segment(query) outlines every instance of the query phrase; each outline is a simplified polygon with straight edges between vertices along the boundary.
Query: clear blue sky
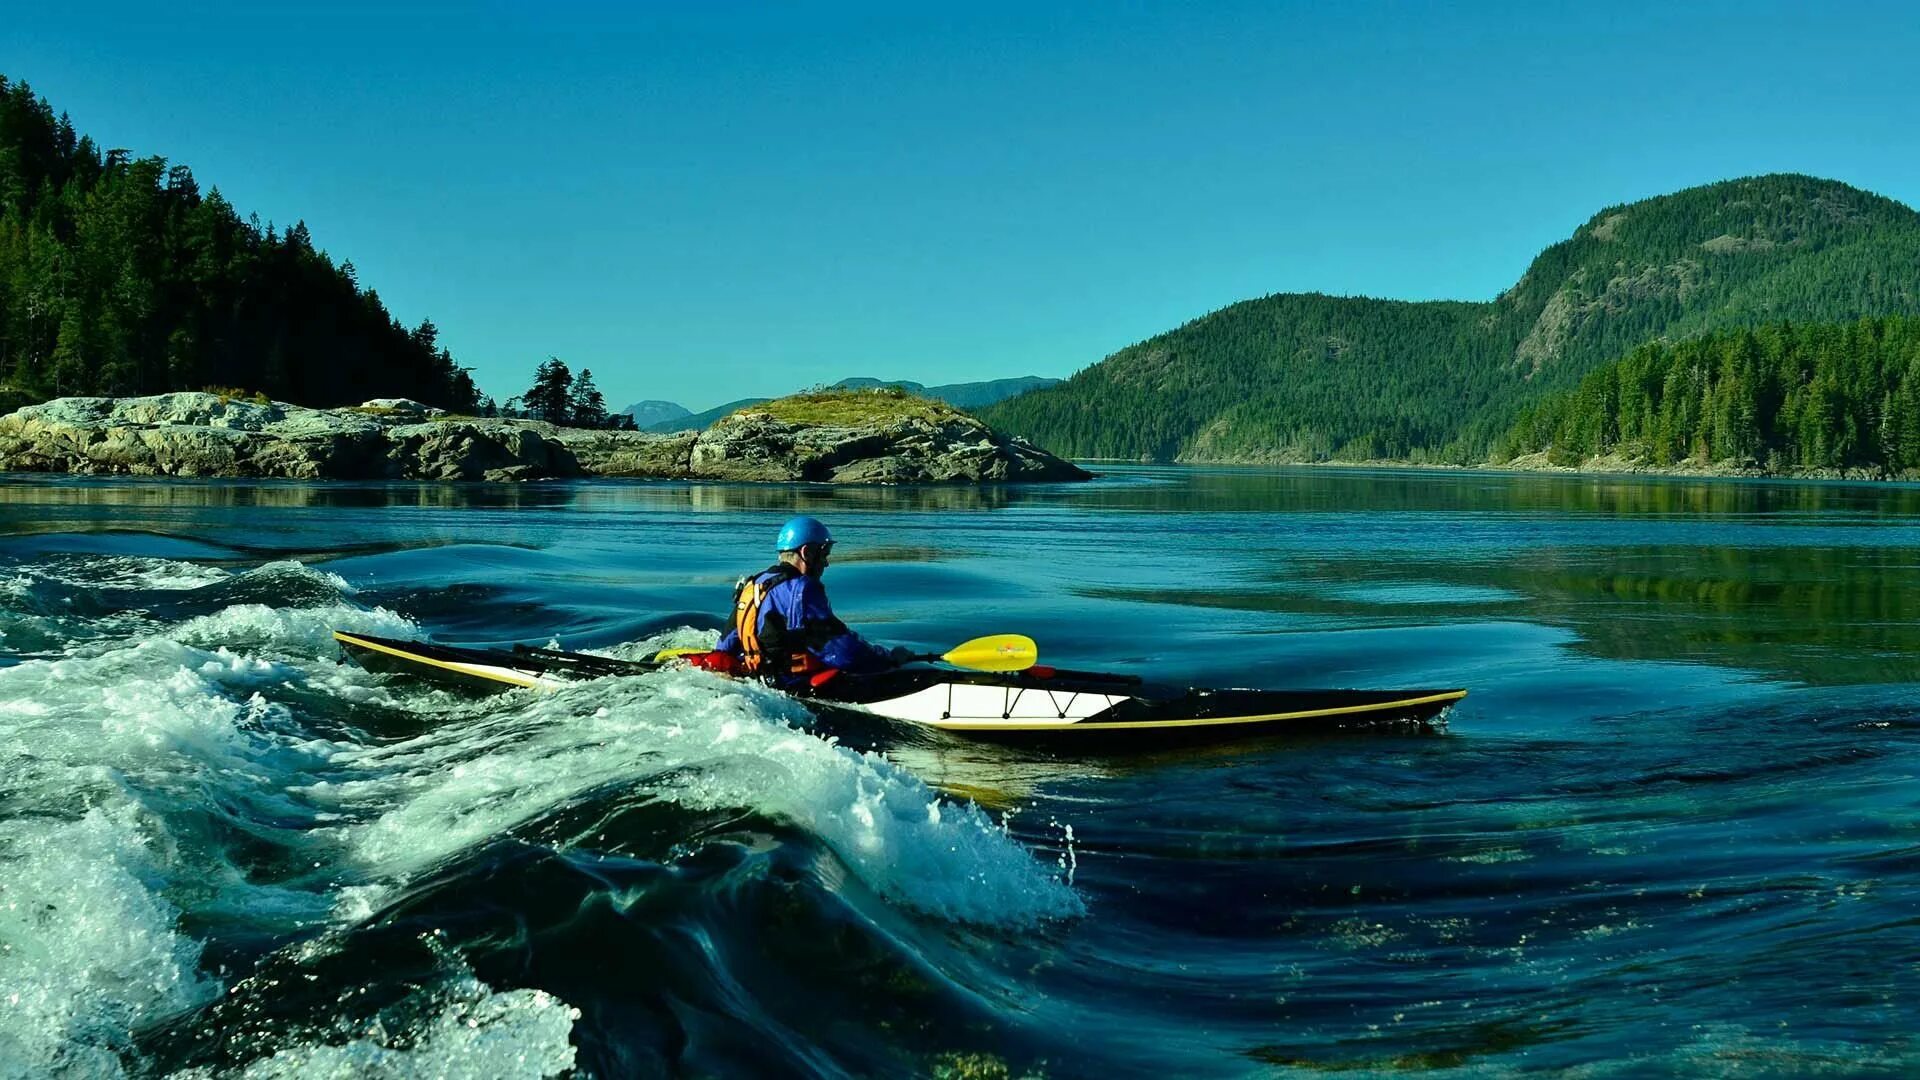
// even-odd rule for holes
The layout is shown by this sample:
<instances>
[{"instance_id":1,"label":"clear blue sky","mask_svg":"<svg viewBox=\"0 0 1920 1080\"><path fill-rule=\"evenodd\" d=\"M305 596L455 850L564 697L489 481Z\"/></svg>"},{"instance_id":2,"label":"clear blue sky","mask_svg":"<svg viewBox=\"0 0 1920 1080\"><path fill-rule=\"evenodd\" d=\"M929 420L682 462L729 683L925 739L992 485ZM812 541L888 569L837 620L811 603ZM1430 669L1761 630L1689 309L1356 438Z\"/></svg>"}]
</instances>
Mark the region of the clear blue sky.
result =
<instances>
[{"instance_id":1,"label":"clear blue sky","mask_svg":"<svg viewBox=\"0 0 1920 1080\"><path fill-rule=\"evenodd\" d=\"M1515 280L1531 257L1604 206L1737 175L1790 170L1837 178L1913 204L1920 200L1920 13L1908 5L1735 4L1631 5L1064 4L811 6L802 4L566 5L215 8L192 14L148 2L12 6L0 27L0 73L27 80L100 142L185 163L242 209L282 224L304 218L322 248L353 263L404 322L429 316L486 389L505 398L548 353L592 370L613 404L664 397L695 408L857 374L935 382L1074 371L1125 345L1238 299L1294 289L1410 298L1489 298Z\"/></svg>"}]
</instances>

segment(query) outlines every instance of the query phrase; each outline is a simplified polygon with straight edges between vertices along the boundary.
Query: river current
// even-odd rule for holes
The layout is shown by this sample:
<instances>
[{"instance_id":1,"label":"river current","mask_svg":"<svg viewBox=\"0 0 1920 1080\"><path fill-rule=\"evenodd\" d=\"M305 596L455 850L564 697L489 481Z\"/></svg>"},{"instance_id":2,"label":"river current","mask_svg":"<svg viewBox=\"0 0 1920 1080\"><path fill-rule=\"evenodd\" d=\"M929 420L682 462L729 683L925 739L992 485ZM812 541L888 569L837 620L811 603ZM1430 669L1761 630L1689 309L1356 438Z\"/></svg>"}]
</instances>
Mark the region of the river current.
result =
<instances>
[{"instance_id":1,"label":"river current","mask_svg":"<svg viewBox=\"0 0 1920 1080\"><path fill-rule=\"evenodd\" d=\"M1920 487L1410 472L1117 468L1091 484L967 490L609 483L441 486L0 478L0 1076L724 1075L1014 1077L1421 1075L1721 1076L1914 1075L1920 1054ZM1136 757L1062 758L936 737L872 751L818 735L806 710L767 689L683 670L475 698L346 663L332 628L485 647L522 642L625 656L712 640L736 576L767 565L772 534L796 510L823 517L839 539L827 583L839 613L873 640L931 650L996 631L1037 638L1043 662L1201 685L1469 688L1440 730L1340 730Z\"/></svg>"}]
</instances>

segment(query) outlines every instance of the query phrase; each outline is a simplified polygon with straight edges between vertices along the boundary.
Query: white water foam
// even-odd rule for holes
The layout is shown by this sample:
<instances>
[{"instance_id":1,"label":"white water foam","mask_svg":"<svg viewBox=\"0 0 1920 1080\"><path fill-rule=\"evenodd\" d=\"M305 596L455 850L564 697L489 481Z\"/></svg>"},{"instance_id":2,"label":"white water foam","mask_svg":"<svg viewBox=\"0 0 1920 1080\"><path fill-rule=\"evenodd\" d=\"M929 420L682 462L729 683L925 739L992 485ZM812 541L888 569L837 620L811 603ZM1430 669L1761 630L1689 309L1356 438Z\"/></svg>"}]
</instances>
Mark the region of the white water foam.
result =
<instances>
[{"instance_id":1,"label":"white water foam","mask_svg":"<svg viewBox=\"0 0 1920 1080\"><path fill-rule=\"evenodd\" d=\"M373 804L393 807L368 826L350 826L351 841L372 877L403 880L585 793L627 781L692 809L747 808L794 823L817 836L872 890L925 912L964 922L1021 926L1081 913L1079 897L976 807L945 802L922 782L879 757L832 744L799 730L810 717L798 703L767 688L690 671L667 671L635 677L597 680L550 694L524 693L470 720L449 722L417 740L354 752L351 761L368 779L317 786L302 796L353 813Z\"/></svg>"},{"instance_id":2,"label":"white water foam","mask_svg":"<svg viewBox=\"0 0 1920 1080\"><path fill-rule=\"evenodd\" d=\"M135 633L152 623L142 613L129 611L102 613L76 604L72 585L29 570L0 580L0 650L16 654L57 652L73 641Z\"/></svg>"},{"instance_id":3,"label":"white water foam","mask_svg":"<svg viewBox=\"0 0 1920 1080\"><path fill-rule=\"evenodd\" d=\"M261 694L283 684L314 683L324 692L375 691L370 675L329 661L303 666L297 654L315 651L315 627L340 625L377 633L411 629L399 616L345 607L284 611L244 605L187 623L190 638L232 641L249 635L288 660L267 659L159 636L135 643L88 643L86 654L0 669L0 987L0 1076L116 1076L133 1030L204 1003L219 992L218 984L196 969L202 945L178 928L182 908L208 920L243 919L251 930L294 932L328 918L332 903L323 886L256 885L195 834L223 812L283 823L313 816L283 791L289 780L310 781L342 745L314 738L284 709ZM307 834L294 828L280 838L296 847Z\"/></svg>"},{"instance_id":4,"label":"white water foam","mask_svg":"<svg viewBox=\"0 0 1920 1080\"><path fill-rule=\"evenodd\" d=\"M0 668L0 1076L120 1075L135 1032L202 1005L221 993L223 973L199 970L203 944L182 928L182 918L293 941L367 917L396 885L602 785L637 784L691 808L748 808L809 830L875 892L941 918L1018 926L1081 912L1079 897L976 807L946 803L916 779L882 760L807 735L804 708L769 689L685 670L585 683L554 694L517 693L477 702L382 679L338 660L332 629L417 637L418 627L395 613L327 602L295 608L241 603L158 630L144 622L127 636L70 642L65 658ZM250 1075L541 1075L570 1067L572 1009L532 990L498 994L482 991L399 1043L370 1034L336 1045L293 1047L249 1066ZM324 738L282 701L317 697L434 714L430 734L378 748ZM285 851L284 866L312 870L258 881L207 837L225 819ZM345 584L296 564L275 564L270 573L303 577L299 590L337 595ZM151 580L183 583L192 575L146 566Z\"/></svg>"},{"instance_id":5,"label":"white water foam","mask_svg":"<svg viewBox=\"0 0 1920 1080\"><path fill-rule=\"evenodd\" d=\"M236 573L223 568L189 561L139 556L78 555L56 557L33 565L34 576L80 588L182 592L235 581L267 584L290 578L323 585L330 591L340 596L352 595L356 590L340 575L311 568L296 560L273 561Z\"/></svg>"},{"instance_id":6,"label":"white water foam","mask_svg":"<svg viewBox=\"0 0 1920 1080\"><path fill-rule=\"evenodd\" d=\"M77 820L16 819L0 823L0 1018L0 1076L60 1075L115 1076L133 1027L152 1018L172 1014L211 999L218 989L196 972L201 945L175 930L178 911L151 887L164 876L166 859L135 806L124 803L90 810Z\"/></svg>"},{"instance_id":7,"label":"white water foam","mask_svg":"<svg viewBox=\"0 0 1920 1080\"><path fill-rule=\"evenodd\" d=\"M225 569L192 562L154 557L89 555L58 558L36 565L36 572L49 579L86 588L140 589L164 591L190 590L225 581L234 575Z\"/></svg>"},{"instance_id":8,"label":"white water foam","mask_svg":"<svg viewBox=\"0 0 1920 1080\"><path fill-rule=\"evenodd\" d=\"M313 570L296 561L271 562L237 574L200 564L157 558L91 555L58 557L15 573L0 582L0 646L18 653L56 652L79 641L112 641L155 632L159 622L140 609L100 612L97 599L76 606L81 590L112 589L186 594L212 586L240 587L289 597L291 603L325 603L353 594L354 588L337 574ZM213 645L254 645L280 640L280 628L268 611L298 619L301 608L268 608L264 605L235 605L166 634L174 639ZM332 644L325 634L316 634L309 618L299 634L283 642L311 654ZM411 632L412 623L386 612L375 612L381 618L363 629L377 633ZM236 637L218 637L227 630L244 631L247 622L260 624Z\"/></svg>"},{"instance_id":9,"label":"white water foam","mask_svg":"<svg viewBox=\"0 0 1920 1080\"><path fill-rule=\"evenodd\" d=\"M174 1074L173 1080L208 1080L219 1074L244 1080L377 1080L433 1077L448 1080L508 1080L554 1076L573 1069L576 1054L569 1037L579 1011L541 990L522 990L494 993L469 977L458 989L457 999L421 1030L407 1032L403 1041L377 1032L339 1044L314 1044L285 1048L236 1072L221 1074L198 1069Z\"/></svg>"},{"instance_id":10,"label":"white water foam","mask_svg":"<svg viewBox=\"0 0 1920 1080\"><path fill-rule=\"evenodd\" d=\"M606 649L590 649L586 652L618 659L648 661L661 650L690 648L697 649L712 649L718 636L714 631L687 627L682 627L654 635L639 641L623 644Z\"/></svg>"},{"instance_id":11,"label":"white water foam","mask_svg":"<svg viewBox=\"0 0 1920 1080\"><path fill-rule=\"evenodd\" d=\"M409 637L419 632L409 619L381 607L371 611L343 606L287 609L260 604L237 604L215 614L188 619L167 635L183 643L226 649L255 649L274 648L316 657L335 653L339 649L332 635L335 629L371 635Z\"/></svg>"}]
</instances>

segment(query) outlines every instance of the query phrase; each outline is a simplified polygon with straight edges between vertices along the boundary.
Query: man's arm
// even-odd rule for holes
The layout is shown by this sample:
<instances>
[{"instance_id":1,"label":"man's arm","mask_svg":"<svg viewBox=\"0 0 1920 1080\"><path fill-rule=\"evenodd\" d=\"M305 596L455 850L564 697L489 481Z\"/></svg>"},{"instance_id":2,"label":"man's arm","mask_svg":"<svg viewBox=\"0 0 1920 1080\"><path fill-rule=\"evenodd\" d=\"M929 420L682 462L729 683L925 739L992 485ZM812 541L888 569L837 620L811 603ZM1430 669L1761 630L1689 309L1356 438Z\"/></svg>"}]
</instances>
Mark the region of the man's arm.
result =
<instances>
[{"instance_id":1,"label":"man's arm","mask_svg":"<svg viewBox=\"0 0 1920 1080\"><path fill-rule=\"evenodd\" d=\"M728 652L737 656L741 654L741 643L738 629L730 627L715 646L716 651ZM730 621L735 619L734 612L737 611L741 596L741 591L747 587L747 580L743 579L735 588L728 612Z\"/></svg>"},{"instance_id":2,"label":"man's arm","mask_svg":"<svg viewBox=\"0 0 1920 1080\"><path fill-rule=\"evenodd\" d=\"M828 666L852 671L881 670L895 666L888 651L871 644L852 631L833 614L824 588L816 579L802 579L799 603L806 648Z\"/></svg>"}]
</instances>

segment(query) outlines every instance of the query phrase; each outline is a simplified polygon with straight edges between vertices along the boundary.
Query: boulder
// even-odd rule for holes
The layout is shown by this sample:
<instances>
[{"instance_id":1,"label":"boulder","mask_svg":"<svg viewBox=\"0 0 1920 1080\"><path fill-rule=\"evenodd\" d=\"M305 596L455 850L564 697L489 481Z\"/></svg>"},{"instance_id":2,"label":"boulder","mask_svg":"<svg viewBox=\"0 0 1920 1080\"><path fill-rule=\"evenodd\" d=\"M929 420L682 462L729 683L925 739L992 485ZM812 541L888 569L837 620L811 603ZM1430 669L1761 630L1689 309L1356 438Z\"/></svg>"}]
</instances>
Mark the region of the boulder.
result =
<instances>
[{"instance_id":1,"label":"boulder","mask_svg":"<svg viewBox=\"0 0 1920 1080\"><path fill-rule=\"evenodd\" d=\"M400 415L424 418L446 416L448 411L406 398L377 398L366 401L357 407L358 411L370 413Z\"/></svg>"},{"instance_id":2,"label":"boulder","mask_svg":"<svg viewBox=\"0 0 1920 1080\"><path fill-rule=\"evenodd\" d=\"M585 473L598 476L636 478L685 478L694 438L694 432L659 434L629 431L558 429L557 436Z\"/></svg>"},{"instance_id":3,"label":"boulder","mask_svg":"<svg viewBox=\"0 0 1920 1080\"><path fill-rule=\"evenodd\" d=\"M393 427L387 434L388 475L429 480L520 480L584 475L578 461L557 436L558 429L543 422L488 419L484 420L430 422Z\"/></svg>"},{"instance_id":4,"label":"boulder","mask_svg":"<svg viewBox=\"0 0 1920 1080\"><path fill-rule=\"evenodd\" d=\"M696 437L687 472L697 478L724 480L803 481L842 483L981 483L1015 481L1085 480L1091 474L1021 439L1004 436L969 416L955 412L932 417L916 415L878 415L864 423L802 423L749 409L725 418Z\"/></svg>"}]
</instances>

